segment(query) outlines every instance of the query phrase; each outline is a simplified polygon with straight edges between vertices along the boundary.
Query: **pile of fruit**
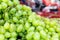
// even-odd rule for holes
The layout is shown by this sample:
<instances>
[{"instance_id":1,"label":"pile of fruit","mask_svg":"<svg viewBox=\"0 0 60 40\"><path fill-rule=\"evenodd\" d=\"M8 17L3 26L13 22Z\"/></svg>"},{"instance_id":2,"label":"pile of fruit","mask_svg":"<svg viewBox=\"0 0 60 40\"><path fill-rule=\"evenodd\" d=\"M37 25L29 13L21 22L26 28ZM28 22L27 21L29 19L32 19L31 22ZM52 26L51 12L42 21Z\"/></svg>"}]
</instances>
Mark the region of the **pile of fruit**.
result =
<instances>
[{"instance_id":1,"label":"pile of fruit","mask_svg":"<svg viewBox=\"0 0 60 40\"><path fill-rule=\"evenodd\" d=\"M24 5L19 4L19 1L17 0L0 0L0 40L60 40L60 26L57 22L59 21L55 20L51 20L47 18L43 18L38 15L36 15L36 13L31 11L31 8Z\"/></svg>"}]
</instances>

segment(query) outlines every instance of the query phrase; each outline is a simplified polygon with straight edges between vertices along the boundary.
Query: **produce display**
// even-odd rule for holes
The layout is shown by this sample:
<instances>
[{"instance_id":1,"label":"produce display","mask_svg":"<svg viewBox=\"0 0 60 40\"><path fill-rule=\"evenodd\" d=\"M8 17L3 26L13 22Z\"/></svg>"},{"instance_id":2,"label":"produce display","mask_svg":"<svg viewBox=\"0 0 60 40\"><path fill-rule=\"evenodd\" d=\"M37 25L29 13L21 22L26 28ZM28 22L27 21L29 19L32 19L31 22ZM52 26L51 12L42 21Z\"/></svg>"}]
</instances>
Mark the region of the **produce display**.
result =
<instances>
[{"instance_id":1,"label":"produce display","mask_svg":"<svg viewBox=\"0 0 60 40\"><path fill-rule=\"evenodd\" d=\"M0 40L60 40L60 24L56 23L59 21L55 20L51 20L47 18L43 18L38 15L34 12L32 12L30 7L23 5L20 4L18 0L0 0Z\"/></svg>"}]
</instances>

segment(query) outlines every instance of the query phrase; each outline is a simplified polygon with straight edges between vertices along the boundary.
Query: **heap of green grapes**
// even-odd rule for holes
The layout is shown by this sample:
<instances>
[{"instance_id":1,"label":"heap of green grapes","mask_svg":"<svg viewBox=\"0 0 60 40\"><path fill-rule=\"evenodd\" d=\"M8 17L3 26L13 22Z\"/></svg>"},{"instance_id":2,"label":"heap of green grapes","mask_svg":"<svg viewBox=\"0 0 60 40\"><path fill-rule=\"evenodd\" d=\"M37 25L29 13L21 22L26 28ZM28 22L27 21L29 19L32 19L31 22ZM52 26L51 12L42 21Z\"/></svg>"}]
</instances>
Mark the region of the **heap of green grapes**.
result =
<instances>
[{"instance_id":1,"label":"heap of green grapes","mask_svg":"<svg viewBox=\"0 0 60 40\"><path fill-rule=\"evenodd\" d=\"M57 20L51 20L47 18L43 18L38 15L36 15L36 13L31 11L31 8L27 6L23 5L20 4L18 0L0 0L0 40L60 40L60 24L57 23Z\"/></svg>"}]
</instances>

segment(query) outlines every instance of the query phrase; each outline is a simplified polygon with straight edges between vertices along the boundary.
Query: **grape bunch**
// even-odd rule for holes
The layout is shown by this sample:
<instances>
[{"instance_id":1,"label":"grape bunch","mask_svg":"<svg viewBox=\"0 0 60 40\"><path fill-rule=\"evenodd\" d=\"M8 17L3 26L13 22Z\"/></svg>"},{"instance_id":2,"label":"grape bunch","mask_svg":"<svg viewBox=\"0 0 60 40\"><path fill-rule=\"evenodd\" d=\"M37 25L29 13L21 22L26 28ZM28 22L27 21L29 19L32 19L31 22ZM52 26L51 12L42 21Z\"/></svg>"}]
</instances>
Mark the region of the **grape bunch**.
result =
<instances>
[{"instance_id":1,"label":"grape bunch","mask_svg":"<svg viewBox=\"0 0 60 40\"><path fill-rule=\"evenodd\" d=\"M60 40L60 24L56 23L59 21L55 20L51 20L47 18L43 18L38 15L34 12L32 12L30 7L23 5L22 6L19 2L19 0L0 0L0 40Z\"/></svg>"}]
</instances>

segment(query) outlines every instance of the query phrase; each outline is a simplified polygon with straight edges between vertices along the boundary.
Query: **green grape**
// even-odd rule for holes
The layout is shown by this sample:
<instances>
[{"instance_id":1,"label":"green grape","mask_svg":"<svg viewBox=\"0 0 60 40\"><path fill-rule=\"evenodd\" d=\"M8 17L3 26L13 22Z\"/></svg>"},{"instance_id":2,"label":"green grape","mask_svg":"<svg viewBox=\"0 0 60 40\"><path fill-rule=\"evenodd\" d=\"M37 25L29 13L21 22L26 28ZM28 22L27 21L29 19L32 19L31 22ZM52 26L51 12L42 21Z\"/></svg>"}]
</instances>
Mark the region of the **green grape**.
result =
<instances>
[{"instance_id":1,"label":"green grape","mask_svg":"<svg viewBox=\"0 0 60 40\"><path fill-rule=\"evenodd\" d=\"M20 16L19 13L16 13L15 15L19 20Z\"/></svg>"},{"instance_id":2,"label":"green grape","mask_svg":"<svg viewBox=\"0 0 60 40\"><path fill-rule=\"evenodd\" d=\"M32 40L34 32L31 32L27 34L26 37L27 40Z\"/></svg>"},{"instance_id":3,"label":"green grape","mask_svg":"<svg viewBox=\"0 0 60 40\"><path fill-rule=\"evenodd\" d=\"M47 30L49 28L51 27L48 25L46 25Z\"/></svg>"},{"instance_id":4,"label":"green grape","mask_svg":"<svg viewBox=\"0 0 60 40\"><path fill-rule=\"evenodd\" d=\"M51 32L55 32L54 28L49 28L48 30Z\"/></svg>"},{"instance_id":5,"label":"green grape","mask_svg":"<svg viewBox=\"0 0 60 40\"><path fill-rule=\"evenodd\" d=\"M47 38L51 39L50 38L52 37L48 34L47 33Z\"/></svg>"},{"instance_id":6,"label":"green grape","mask_svg":"<svg viewBox=\"0 0 60 40\"><path fill-rule=\"evenodd\" d=\"M40 36L44 39L45 39L47 35L45 31L41 30L40 32ZM44 36L44 37L43 38L43 36Z\"/></svg>"},{"instance_id":7,"label":"green grape","mask_svg":"<svg viewBox=\"0 0 60 40\"><path fill-rule=\"evenodd\" d=\"M23 5L22 8L23 11L26 11L27 8L26 5Z\"/></svg>"},{"instance_id":8,"label":"green grape","mask_svg":"<svg viewBox=\"0 0 60 40\"><path fill-rule=\"evenodd\" d=\"M26 16L27 12L23 12L22 14L24 15L22 16Z\"/></svg>"},{"instance_id":9,"label":"green grape","mask_svg":"<svg viewBox=\"0 0 60 40\"><path fill-rule=\"evenodd\" d=\"M41 22L38 22L40 26L45 27L45 23L43 21L39 21Z\"/></svg>"},{"instance_id":10,"label":"green grape","mask_svg":"<svg viewBox=\"0 0 60 40\"><path fill-rule=\"evenodd\" d=\"M0 3L0 11L2 9L2 5Z\"/></svg>"},{"instance_id":11,"label":"green grape","mask_svg":"<svg viewBox=\"0 0 60 40\"><path fill-rule=\"evenodd\" d=\"M19 10L18 13L21 17L22 15L22 11Z\"/></svg>"},{"instance_id":12,"label":"green grape","mask_svg":"<svg viewBox=\"0 0 60 40\"><path fill-rule=\"evenodd\" d=\"M2 1L3 0L0 0L0 4Z\"/></svg>"},{"instance_id":13,"label":"green grape","mask_svg":"<svg viewBox=\"0 0 60 40\"><path fill-rule=\"evenodd\" d=\"M19 3L19 1L17 0L13 0L14 5L18 5Z\"/></svg>"},{"instance_id":14,"label":"green grape","mask_svg":"<svg viewBox=\"0 0 60 40\"><path fill-rule=\"evenodd\" d=\"M15 17L13 17L13 22L16 22L17 24L18 20L16 17Z\"/></svg>"},{"instance_id":15,"label":"green grape","mask_svg":"<svg viewBox=\"0 0 60 40\"><path fill-rule=\"evenodd\" d=\"M49 25L50 24L50 20L48 19L44 19L45 24Z\"/></svg>"},{"instance_id":16,"label":"green grape","mask_svg":"<svg viewBox=\"0 0 60 40\"><path fill-rule=\"evenodd\" d=\"M52 35L52 33L50 32L47 33L50 35Z\"/></svg>"},{"instance_id":17,"label":"green grape","mask_svg":"<svg viewBox=\"0 0 60 40\"><path fill-rule=\"evenodd\" d=\"M1 0L4 2L8 2L8 0Z\"/></svg>"},{"instance_id":18,"label":"green grape","mask_svg":"<svg viewBox=\"0 0 60 40\"><path fill-rule=\"evenodd\" d=\"M32 22L32 18L33 20L32 16L29 16L28 18L28 22Z\"/></svg>"},{"instance_id":19,"label":"green grape","mask_svg":"<svg viewBox=\"0 0 60 40\"><path fill-rule=\"evenodd\" d=\"M12 1L8 1L8 6L13 6L13 2Z\"/></svg>"},{"instance_id":20,"label":"green grape","mask_svg":"<svg viewBox=\"0 0 60 40\"><path fill-rule=\"evenodd\" d=\"M58 27L54 30L56 30L56 32L60 32L60 27Z\"/></svg>"},{"instance_id":21,"label":"green grape","mask_svg":"<svg viewBox=\"0 0 60 40\"><path fill-rule=\"evenodd\" d=\"M24 24L24 20L22 19L20 19L19 22L20 23Z\"/></svg>"},{"instance_id":22,"label":"green grape","mask_svg":"<svg viewBox=\"0 0 60 40\"><path fill-rule=\"evenodd\" d=\"M4 39L7 40L9 39Z\"/></svg>"},{"instance_id":23,"label":"green grape","mask_svg":"<svg viewBox=\"0 0 60 40\"><path fill-rule=\"evenodd\" d=\"M9 16L7 12L5 12L5 17L4 15L5 20L8 20L9 18Z\"/></svg>"},{"instance_id":24,"label":"green grape","mask_svg":"<svg viewBox=\"0 0 60 40\"><path fill-rule=\"evenodd\" d=\"M12 32L11 35L11 37L16 38L17 37L17 33L16 32Z\"/></svg>"},{"instance_id":25,"label":"green grape","mask_svg":"<svg viewBox=\"0 0 60 40\"><path fill-rule=\"evenodd\" d=\"M12 35L8 32L6 32L5 35L6 38L10 38L11 36Z\"/></svg>"},{"instance_id":26,"label":"green grape","mask_svg":"<svg viewBox=\"0 0 60 40\"><path fill-rule=\"evenodd\" d=\"M38 20L34 20L33 23L34 26L38 26L40 21Z\"/></svg>"},{"instance_id":27,"label":"green grape","mask_svg":"<svg viewBox=\"0 0 60 40\"><path fill-rule=\"evenodd\" d=\"M8 40L16 40L16 38L11 38Z\"/></svg>"},{"instance_id":28,"label":"green grape","mask_svg":"<svg viewBox=\"0 0 60 40\"><path fill-rule=\"evenodd\" d=\"M4 40L5 38L3 34L0 34L0 40Z\"/></svg>"},{"instance_id":29,"label":"green grape","mask_svg":"<svg viewBox=\"0 0 60 40\"><path fill-rule=\"evenodd\" d=\"M2 25L0 28L0 34L4 34L6 31L3 27Z\"/></svg>"},{"instance_id":30,"label":"green grape","mask_svg":"<svg viewBox=\"0 0 60 40\"><path fill-rule=\"evenodd\" d=\"M19 25L17 28L17 32L21 32L23 29L23 25Z\"/></svg>"},{"instance_id":31,"label":"green grape","mask_svg":"<svg viewBox=\"0 0 60 40\"><path fill-rule=\"evenodd\" d=\"M16 8L11 8L10 13L12 14L16 13Z\"/></svg>"},{"instance_id":32,"label":"green grape","mask_svg":"<svg viewBox=\"0 0 60 40\"><path fill-rule=\"evenodd\" d=\"M31 8L27 6L26 9L27 7L27 11L31 11Z\"/></svg>"},{"instance_id":33,"label":"green grape","mask_svg":"<svg viewBox=\"0 0 60 40\"><path fill-rule=\"evenodd\" d=\"M27 30L28 34L30 32L34 32L35 28L36 27L31 27Z\"/></svg>"},{"instance_id":34,"label":"green grape","mask_svg":"<svg viewBox=\"0 0 60 40\"><path fill-rule=\"evenodd\" d=\"M59 38L58 34L55 33L52 37L51 40L59 40Z\"/></svg>"},{"instance_id":35,"label":"green grape","mask_svg":"<svg viewBox=\"0 0 60 40\"><path fill-rule=\"evenodd\" d=\"M14 24L10 24L9 32L13 32L16 31L16 26Z\"/></svg>"},{"instance_id":36,"label":"green grape","mask_svg":"<svg viewBox=\"0 0 60 40\"><path fill-rule=\"evenodd\" d=\"M48 29L45 29L45 32L48 33Z\"/></svg>"},{"instance_id":37,"label":"green grape","mask_svg":"<svg viewBox=\"0 0 60 40\"><path fill-rule=\"evenodd\" d=\"M24 37L24 34L23 33L19 33L19 36Z\"/></svg>"},{"instance_id":38,"label":"green grape","mask_svg":"<svg viewBox=\"0 0 60 40\"><path fill-rule=\"evenodd\" d=\"M27 15L31 15L32 11L26 12L29 14Z\"/></svg>"},{"instance_id":39,"label":"green grape","mask_svg":"<svg viewBox=\"0 0 60 40\"><path fill-rule=\"evenodd\" d=\"M52 27L56 25L56 21L52 21L51 23L50 21L50 26Z\"/></svg>"},{"instance_id":40,"label":"green grape","mask_svg":"<svg viewBox=\"0 0 60 40\"><path fill-rule=\"evenodd\" d=\"M40 15L36 15L36 17L38 20L42 20L41 19Z\"/></svg>"},{"instance_id":41,"label":"green grape","mask_svg":"<svg viewBox=\"0 0 60 40\"><path fill-rule=\"evenodd\" d=\"M10 27L10 25L7 21L4 25L4 29L9 29Z\"/></svg>"},{"instance_id":42,"label":"green grape","mask_svg":"<svg viewBox=\"0 0 60 40\"><path fill-rule=\"evenodd\" d=\"M24 27L25 27L26 30L28 30L30 26L30 23L26 22Z\"/></svg>"},{"instance_id":43,"label":"green grape","mask_svg":"<svg viewBox=\"0 0 60 40\"><path fill-rule=\"evenodd\" d=\"M23 5L17 5L16 8L17 10L21 10L22 6Z\"/></svg>"},{"instance_id":44,"label":"green grape","mask_svg":"<svg viewBox=\"0 0 60 40\"><path fill-rule=\"evenodd\" d=\"M1 3L2 9L6 9L7 8L7 4L3 2Z\"/></svg>"},{"instance_id":45,"label":"green grape","mask_svg":"<svg viewBox=\"0 0 60 40\"><path fill-rule=\"evenodd\" d=\"M0 25L3 25L4 24L4 20L0 20Z\"/></svg>"},{"instance_id":46,"label":"green grape","mask_svg":"<svg viewBox=\"0 0 60 40\"><path fill-rule=\"evenodd\" d=\"M35 32L33 35L33 39L36 40L40 40L40 36L39 32Z\"/></svg>"},{"instance_id":47,"label":"green grape","mask_svg":"<svg viewBox=\"0 0 60 40\"><path fill-rule=\"evenodd\" d=\"M36 30L40 32L42 29L43 31L43 27L39 26L38 27L37 25Z\"/></svg>"}]
</instances>

